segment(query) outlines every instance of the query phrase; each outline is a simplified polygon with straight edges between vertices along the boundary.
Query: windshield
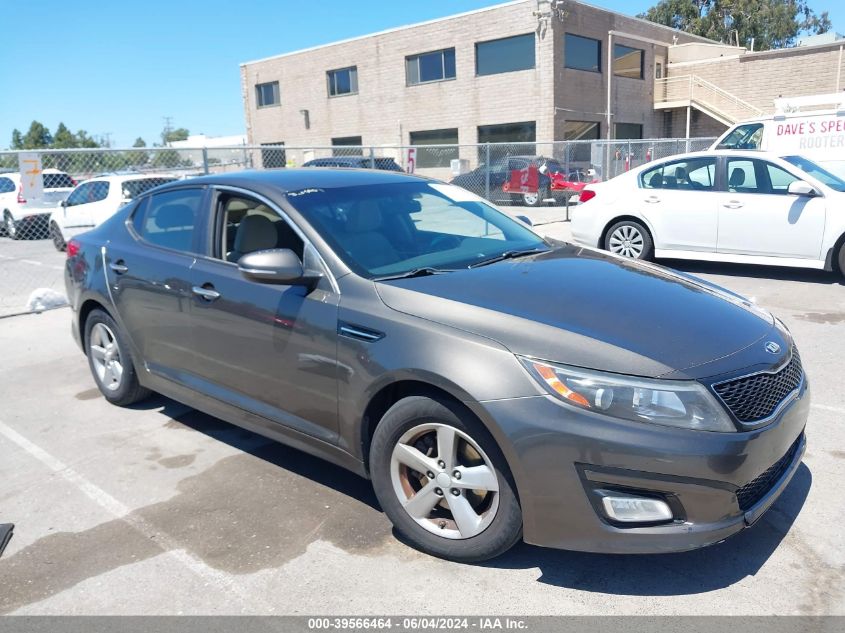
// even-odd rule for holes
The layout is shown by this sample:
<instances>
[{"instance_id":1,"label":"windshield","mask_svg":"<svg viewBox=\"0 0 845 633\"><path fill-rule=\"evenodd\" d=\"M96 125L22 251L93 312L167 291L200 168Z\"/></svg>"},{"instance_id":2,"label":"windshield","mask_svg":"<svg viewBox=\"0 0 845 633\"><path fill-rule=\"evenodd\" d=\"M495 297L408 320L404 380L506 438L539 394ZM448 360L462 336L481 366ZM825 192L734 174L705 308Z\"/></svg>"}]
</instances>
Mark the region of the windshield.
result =
<instances>
[{"instance_id":1,"label":"windshield","mask_svg":"<svg viewBox=\"0 0 845 633\"><path fill-rule=\"evenodd\" d=\"M740 125L724 137L724 139L717 145L716 149L760 149L763 132L763 124L759 123L752 124Z\"/></svg>"},{"instance_id":2,"label":"windshield","mask_svg":"<svg viewBox=\"0 0 845 633\"><path fill-rule=\"evenodd\" d=\"M784 160L799 168L832 189L839 192L845 192L845 181L822 167L816 163L802 156L796 155L784 157Z\"/></svg>"},{"instance_id":3,"label":"windshield","mask_svg":"<svg viewBox=\"0 0 845 633\"><path fill-rule=\"evenodd\" d=\"M405 274L418 269L450 270L467 267L512 251L547 248L545 242L526 227L495 209L482 199L457 186L434 182L414 181L401 183L344 187L328 189L312 188L288 192L288 201L310 221L348 266L357 273L370 279Z\"/></svg>"}]
</instances>

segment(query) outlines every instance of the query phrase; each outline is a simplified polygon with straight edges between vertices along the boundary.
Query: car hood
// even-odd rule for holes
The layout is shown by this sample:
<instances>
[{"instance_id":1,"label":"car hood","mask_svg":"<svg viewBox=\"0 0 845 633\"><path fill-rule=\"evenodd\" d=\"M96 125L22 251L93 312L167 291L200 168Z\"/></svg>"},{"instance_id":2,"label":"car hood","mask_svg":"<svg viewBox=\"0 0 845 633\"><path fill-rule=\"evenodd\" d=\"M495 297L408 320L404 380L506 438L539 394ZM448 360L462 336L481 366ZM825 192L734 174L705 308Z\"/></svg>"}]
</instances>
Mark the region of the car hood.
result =
<instances>
[{"instance_id":1,"label":"car hood","mask_svg":"<svg viewBox=\"0 0 845 633\"><path fill-rule=\"evenodd\" d=\"M708 283L655 265L627 260L601 252L568 244L545 253L516 260L507 260L478 268L423 277L377 282L376 287L384 303L392 309L490 338L518 354L587 368L643 376L699 377L708 375L706 366L753 345L775 329L773 317L742 298ZM700 368L688 374L681 373L692 368Z\"/></svg>"}]
</instances>

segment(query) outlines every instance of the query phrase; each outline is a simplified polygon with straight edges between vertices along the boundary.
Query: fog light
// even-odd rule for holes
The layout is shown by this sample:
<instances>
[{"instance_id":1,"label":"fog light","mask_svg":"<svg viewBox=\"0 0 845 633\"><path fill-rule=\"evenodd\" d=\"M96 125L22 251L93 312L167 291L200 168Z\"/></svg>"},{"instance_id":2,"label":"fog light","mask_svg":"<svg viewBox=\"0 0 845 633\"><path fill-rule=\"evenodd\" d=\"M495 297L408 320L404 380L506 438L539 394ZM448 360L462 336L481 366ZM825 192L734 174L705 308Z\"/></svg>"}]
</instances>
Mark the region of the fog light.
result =
<instances>
[{"instance_id":1,"label":"fog light","mask_svg":"<svg viewBox=\"0 0 845 633\"><path fill-rule=\"evenodd\" d=\"M602 505L608 517L618 522L654 522L671 520L673 515L668 505L663 500L645 497L640 497L602 490Z\"/></svg>"}]
</instances>

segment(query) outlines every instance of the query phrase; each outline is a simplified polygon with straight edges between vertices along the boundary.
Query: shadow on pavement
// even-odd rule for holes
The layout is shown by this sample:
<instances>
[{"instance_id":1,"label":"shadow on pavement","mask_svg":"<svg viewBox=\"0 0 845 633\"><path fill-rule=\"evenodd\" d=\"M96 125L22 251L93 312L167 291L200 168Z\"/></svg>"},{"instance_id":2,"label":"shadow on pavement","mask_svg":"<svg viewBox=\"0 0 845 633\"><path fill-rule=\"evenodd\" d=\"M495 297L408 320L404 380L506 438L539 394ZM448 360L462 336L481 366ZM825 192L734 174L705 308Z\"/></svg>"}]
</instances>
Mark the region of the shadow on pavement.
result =
<instances>
[{"instance_id":1,"label":"shadow on pavement","mask_svg":"<svg viewBox=\"0 0 845 633\"><path fill-rule=\"evenodd\" d=\"M782 281L792 281L827 285L840 284L845 284L845 276L823 270L744 264L668 259L658 259L657 263L674 269L692 274L709 274L760 279L768 279Z\"/></svg>"}]
</instances>

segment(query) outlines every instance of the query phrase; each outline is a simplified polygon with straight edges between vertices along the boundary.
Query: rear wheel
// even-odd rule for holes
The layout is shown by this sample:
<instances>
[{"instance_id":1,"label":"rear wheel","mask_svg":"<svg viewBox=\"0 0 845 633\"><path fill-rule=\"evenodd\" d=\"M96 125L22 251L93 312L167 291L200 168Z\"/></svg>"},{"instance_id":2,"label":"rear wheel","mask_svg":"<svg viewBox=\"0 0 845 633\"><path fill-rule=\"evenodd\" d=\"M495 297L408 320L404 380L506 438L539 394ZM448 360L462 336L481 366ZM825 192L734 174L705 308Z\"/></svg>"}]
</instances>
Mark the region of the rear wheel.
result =
<instances>
[{"instance_id":1,"label":"rear wheel","mask_svg":"<svg viewBox=\"0 0 845 633\"><path fill-rule=\"evenodd\" d=\"M382 507L400 534L413 546L432 555L460 562L475 562L489 559L504 553L520 539L522 532L522 515L510 474L500 450L485 428L468 413L449 403L415 395L399 401L385 414L375 431L370 454L370 466L374 489Z\"/></svg>"},{"instance_id":2,"label":"rear wheel","mask_svg":"<svg viewBox=\"0 0 845 633\"><path fill-rule=\"evenodd\" d=\"M21 239L19 228L19 223L15 221L8 209L4 214L4 226L6 235L12 239L17 240Z\"/></svg>"},{"instance_id":3,"label":"rear wheel","mask_svg":"<svg viewBox=\"0 0 845 633\"><path fill-rule=\"evenodd\" d=\"M61 232L58 226L54 221L50 223L49 231L51 239L56 250L61 252L66 250L66 244Z\"/></svg>"},{"instance_id":4,"label":"rear wheel","mask_svg":"<svg viewBox=\"0 0 845 633\"><path fill-rule=\"evenodd\" d=\"M85 327L85 350L88 357L90 369L97 385L101 392L108 401L119 406L128 406L149 396L151 392L140 385L128 346L117 324L106 312L95 308L88 316Z\"/></svg>"},{"instance_id":5,"label":"rear wheel","mask_svg":"<svg viewBox=\"0 0 845 633\"><path fill-rule=\"evenodd\" d=\"M547 189L542 187L535 192L529 192L522 194L521 199L524 206L533 207L537 207L543 204L545 199L549 198L549 193Z\"/></svg>"},{"instance_id":6,"label":"rear wheel","mask_svg":"<svg viewBox=\"0 0 845 633\"><path fill-rule=\"evenodd\" d=\"M648 260L652 258L654 253L654 248L652 239L646 228L638 222L633 220L623 220L614 224L607 230L604 245L605 249L615 254L635 259Z\"/></svg>"}]
</instances>

